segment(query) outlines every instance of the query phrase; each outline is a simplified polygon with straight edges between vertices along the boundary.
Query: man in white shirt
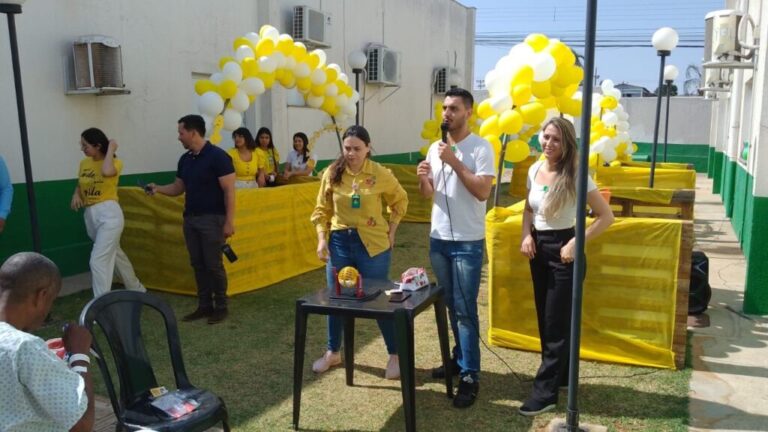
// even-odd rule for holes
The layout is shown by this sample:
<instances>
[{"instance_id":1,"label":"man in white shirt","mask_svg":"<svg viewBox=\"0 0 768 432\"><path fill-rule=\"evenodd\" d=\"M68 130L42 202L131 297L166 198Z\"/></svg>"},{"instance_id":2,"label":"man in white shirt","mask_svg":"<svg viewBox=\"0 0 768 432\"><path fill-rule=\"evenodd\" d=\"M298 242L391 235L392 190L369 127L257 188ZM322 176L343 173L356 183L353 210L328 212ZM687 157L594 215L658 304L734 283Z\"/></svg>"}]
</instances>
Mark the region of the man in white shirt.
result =
<instances>
[{"instance_id":1,"label":"man in white shirt","mask_svg":"<svg viewBox=\"0 0 768 432\"><path fill-rule=\"evenodd\" d=\"M40 254L26 252L13 255L0 267L0 431L9 432L33 431L37 432L82 431L92 431L94 423L94 409L91 377L88 371L91 336L87 329L73 324L69 325L63 335L64 346L70 355L68 364L51 351L43 340L29 333L42 325L61 289L61 277L55 264Z\"/></svg>"},{"instance_id":2,"label":"man in white shirt","mask_svg":"<svg viewBox=\"0 0 768 432\"><path fill-rule=\"evenodd\" d=\"M493 149L489 143L469 130L468 121L472 113L473 99L472 94L463 89L454 88L447 92L443 105L443 122L447 127L447 142L437 141L430 146L426 159L417 166L421 194L433 200L430 239L430 260L439 284L444 290L444 295L455 340L452 365L447 372L443 367L433 371L433 377L444 377L446 373L460 374L459 388L452 404L458 408L470 407L474 402L479 389L478 375L480 370L479 329L477 303L483 259L485 228L486 201L489 197L495 175Z\"/></svg>"}]
</instances>

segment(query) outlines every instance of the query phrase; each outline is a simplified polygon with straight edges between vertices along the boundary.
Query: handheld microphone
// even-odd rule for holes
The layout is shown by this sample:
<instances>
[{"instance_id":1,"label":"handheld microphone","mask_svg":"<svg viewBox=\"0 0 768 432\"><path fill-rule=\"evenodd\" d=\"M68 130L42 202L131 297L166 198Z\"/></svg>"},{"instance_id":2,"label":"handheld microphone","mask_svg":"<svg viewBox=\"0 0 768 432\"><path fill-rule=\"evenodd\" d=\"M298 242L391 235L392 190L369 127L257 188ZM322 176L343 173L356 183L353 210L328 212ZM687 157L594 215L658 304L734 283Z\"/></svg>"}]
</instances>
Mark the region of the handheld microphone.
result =
<instances>
[{"instance_id":1,"label":"handheld microphone","mask_svg":"<svg viewBox=\"0 0 768 432\"><path fill-rule=\"evenodd\" d=\"M447 144L447 137L448 127L449 127L447 122L443 121L440 126L442 135L442 142Z\"/></svg>"}]
</instances>

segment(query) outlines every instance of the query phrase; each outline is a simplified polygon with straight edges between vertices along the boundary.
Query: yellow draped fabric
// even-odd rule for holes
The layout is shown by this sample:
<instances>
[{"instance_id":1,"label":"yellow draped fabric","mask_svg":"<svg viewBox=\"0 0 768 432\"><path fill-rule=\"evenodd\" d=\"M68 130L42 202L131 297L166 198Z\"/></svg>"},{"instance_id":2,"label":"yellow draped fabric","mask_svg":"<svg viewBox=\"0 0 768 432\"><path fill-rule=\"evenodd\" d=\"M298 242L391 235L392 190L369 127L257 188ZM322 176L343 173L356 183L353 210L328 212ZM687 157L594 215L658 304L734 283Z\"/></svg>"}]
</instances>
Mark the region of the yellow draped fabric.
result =
<instances>
[{"instance_id":1,"label":"yellow draped fabric","mask_svg":"<svg viewBox=\"0 0 768 432\"><path fill-rule=\"evenodd\" d=\"M316 255L317 236L309 218L315 204L319 182L313 181L308 183L287 185L275 188L241 189L236 191L235 235L228 242L239 258L234 264L224 260L228 278L228 294L232 295L259 289L322 266ZM145 286L159 290L196 296L196 287L182 231L183 197L148 196L138 187L119 188L120 202L125 215L125 228L122 235L121 246L130 258L139 277Z\"/></svg>"},{"instance_id":2,"label":"yellow draped fabric","mask_svg":"<svg viewBox=\"0 0 768 432\"><path fill-rule=\"evenodd\" d=\"M616 222L600 236L587 244L587 271L584 286L581 351L581 358L664 368L675 368L673 347L679 250L682 230L680 221L661 219L617 218ZM540 351L535 305L528 261L519 251L521 236L522 213L524 202L509 207L491 209L486 218L486 244L489 256L489 313L490 317L489 340L495 345L532 351Z\"/></svg>"},{"instance_id":3,"label":"yellow draped fabric","mask_svg":"<svg viewBox=\"0 0 768 432\"><path fill-rule=\"evenodd\" d=\"M599 187L607 186L626 187L647 187L649 183L650 173L650 168L641 167L611 166L599 167L594 178ZM659 189L695 189L696 175L695 170L689 169L678 169L656 168L654 176L654 188Z\"/></svg>"}]
</instances>

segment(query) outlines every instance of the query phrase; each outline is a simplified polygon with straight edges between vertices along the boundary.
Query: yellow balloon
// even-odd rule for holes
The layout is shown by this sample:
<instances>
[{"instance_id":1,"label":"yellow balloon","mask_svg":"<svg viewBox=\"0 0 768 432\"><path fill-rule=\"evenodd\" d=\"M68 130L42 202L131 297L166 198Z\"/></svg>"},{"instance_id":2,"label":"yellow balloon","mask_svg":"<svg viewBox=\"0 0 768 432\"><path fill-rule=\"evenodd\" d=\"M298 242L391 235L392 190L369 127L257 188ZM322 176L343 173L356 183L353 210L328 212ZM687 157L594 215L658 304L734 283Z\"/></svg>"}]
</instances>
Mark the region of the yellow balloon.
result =
<instances>
[{"instance_id":1,"label":"yellow balloon","mask_svg":"<svg viewBox=\"0 0 768 432\"><path fill-rule=\"evenodd\" d=\"M519 140L515 140L508 143L505 153L505 161L514 163L524 160L528 157L530 153L530 149L527 143L523 141Z\"/></svg>"},{"instance_id":2,"label":"yellow balloon","mask_svg":"<svg viewBox=\"0 0 768 432\"><path fill-rule=\"evenodd\" d=\"M546 115L546 109L541 103L537 102L530 102L525 104L520 107L520 111L524 120L524 123L531 125L536 125L541 123L544 119Z\"/></svg>"},{"instance_id":3,"label":"yellow balloon","mask_svg":"<svg viewBox=\"0 0 768 432\"><path fill-rule=\"evenodd\" d=\"M295 87L296 85L296 79L292 72L288 71L286 71L283 75L279 80L279 81L283 87L290 89Z\"/></svg>"},{"instance_id":4,"label":"yellow balloon","mask_svg":"<svg viewBox=\"0 0 768 432\"><path fill-rule=\"evenodd\" d=\"M335 98L330 97L326 97L323 102L321 106L321 109L329 114L329 115L334 116L338 113L339 110L337 105L336 102Z\"/></svg>"},{"instance_id":5,"label":"yellow balloon","mask_svg":"<svg viewBox=\"0 0 768 432\"><path fill-rule=\"evenodd\" d=\"M224 80L219 84L218 88L218 92L223 99L229 99L233 97L236 93L238 88L236 83L231 80Z\"/></svg>"},{"instance_id":6,"label":"yellow balloon","mask_svg":"<svg viewBox=\"0 0 768 432\"><path fill-rule=\"evenodd\" d=\"M223 69L224 65L229 62L234 61L236 61L233 57L229 56L223 56L225 57L221 57L219 61L219 69Z\"/></svg>"},{"instance_id":7,"label":"yellow balloon","mask_svg":"<svg viewBox=\"0 0 768 432\"><path fill-rule=\"evenodd\" d=\"M217 145L221 142L222 138L221 134L219 132L216 132L212 133L209 139L209 140L212 144Z\"/></svg>"},{"instance_id":8,"label":"yellow balloon","mask_svg":"<svg viewBox=\"0 0 768 432\"><path fill-rule=\"evenodd\" d=\"M253 49L253 46L250 40L244 37L239 37L234 40L233 45L233 50L237 50L240 46L245 45Z\"/></svg>"},{"instance_id":9,"label":"yellow balloon","mask_svg":"<svg viewBox=\"0 0 768 432\"><path fill-rule=\"evenodd\" d=\"M436 119L425 120L423 127L433 133L440 129L440 122Z\"/></svg>"},{"instance_id":10,"label":"yellow balloon","mask_svg":"<svg viewBox=\"0 0 768 432\"><path fill-rule=\"evenodd\" d=\"M562 98L558 98L557 103L558 108L562 113L570 115L576 117L581 115L582 106L582 102L578 100L568 98L564 98L560 97Z\"/></svg>"},{"instance_id":11,"label":"yellow balloon","mask_svg":"<svg viewBox=\"0 0 768 432\"><path fill-rule=\"evenodd\" d=\"M300 91L304 92L308 92L311 88L312 84L311 83L311 79L308 77L304 78L301 78L296 81L296 85Z\"/></svg>"},{"instance_id":12,"label":"yellow balloon","mask_svg":"<svg viewBox=\"0 0 768 432\"><path fill-rule=\"evenodd\" d=\"M522 127L523 123L523 119L519 112L512 110L506 110L500 115L499 120L499 127L502 133L509 134L515 134L519 132Z\"/></svg>"},{"instance_id":13,"label":"yellow balloon","mask_svg":"<svg viewBox=\"0 0 768 432\"><path fill-rule=\"evenodd\" d=\"M595 153L590 153L589 156L589 163L588 161L589 166L594 167L598 166L597 165L597 161L598 155Z\"/></svg>"},{"instance_id":14,"label":"yellow balloon","mask_svg":"<svg viewBox=\"0 0 768 432\"><path fill-rule=\"evenodd\" d=\"M535 52L539 52L546 48L549 43L549 39L545 35L538 33L534 33L527 36L524 41L530 46L532 47Z\"/></svg>"},{"instance_id":15,"label":"yellow balloon","mask_svg":"<svg viewBox=\"0 0 768 432\"><path fill-rule=\"evenodd\" d=\"M275 74L271 73L259 72L257 75L258 78L261 79L264 84L265 88L271 88L273 85L275 81Z\"/></svg>"},{"instance_id":16,"label":"yellow balloon","mask_svg":"<svg viewBox=\"0 0 768 432\"><path fill-rule=\"evenodd\" d=\"M490 143L493 149L495 156L496 161L501 151L501 142L498 136L496 135L487 135L482 137L484 139Z\"/></svg>"},{"instance_id":17,"label":"yellow balloon","mask_svg":"<svg viewBox=\"0 0 768 432\"><path fill-rule=\"evenodd\" d=\"M600 104L601 108L609 110L613 110L614 109L618 106L618 102L615 97L611 96L604 96L602 99Z\"/></svg>"},{"instance_id":18,"label":"yellow balloon","mask_svg":"<svg viewBox=\"0 0 768 432\"><path fill-rule=\"evenodd\" d=\"M243 73L243 78L255 77L259 71L258 62L253 58L249 57L244 59L241 64L241 68Z\"/></svg>"},{"instance_id":19,"label":"yellow balloon","mask_svg":"<svg viewBox=\"0 0 768 432\"><path fill-rule=\"evenodd\" d=\"M514 74L510 83L512 87L523 84L525 85L529 85L533 82L534 72L531 66L523 66Z\"/></svg>"},{"instance_id":20,"label":"yellow balloon","mask_svg":"<svg viewBox=\"0 0 768 432\"><path fill-rule=\"evenodd\" d=\"M578 91L579 85L580 84L572 84L566 87L565 88L563 94L560 96L562 96L569 99Z\"/></svg>"},{"instance_id":21,"label":"yellow balloon","mask_svg":"<svg viewBox=\"0 0 768 432\"><path fill-rule=\"evenodd\" d=\"M423 128L421 132L421 138L432 141L430 140L432 139L433 135L432 131L425 128ZM426 152L425 150L423 154L421 155L426 156ZM424 149L424 147L421 148Z\"/></svg>"},{"instance_id":22,"label":"yellow balloon","mask_svg":"<svg viewBox=\"0 0 768 432\"><path fill-rule=\"evenodd\" d=\"M532 93L532 88L530 84L517 84L512 89L512 97L514 106L518 107L527 103L531 99Z\"/></svg>"},{"instance_id":23,"label":"yellow balloon","mask_svg":"<svg viewBox=\"0 0 768 432\"><path fill-rule=\"evenodd\" d=\"M429 145L425 145L421 147L419 151L422 156L426 157L427 154L429 149ZM429 137L424 137L422 138L429 139Z\"/></svg>"},{"instance_id":24,"label":"yellow balloon","mask_svg":"<svg viewBox=\"0 0 768 432\"><path fill-rule=\"evenodd\" d=\"M307 57L307 51L306 47L303 43L299 42L294 42L293 47L291 54L296 60L297 64L299 62L305 61Z\"/></svg>"},{"instance_id":25,"label":"yellow balloon","mask_svg":"<svg viewBox=\"0 0 768 432\"><path fill-rule=\"evenodd\" d=\"M282 53L286 56L291 56L294 48L294 43L290 35L283 34L279 37L276 49Z\"/></svg>"},{"instance_id":26,"label":"yellow balloon","mask_svg":"<svg viewBox=\"0 0 768 432\"><path fill-rule=\"evenodd\" d=\"M531 86L531 90L533 95L540 99L548 98L551 94L551 85L549 81L544 81L540 82L533 82Z\"/></svg>"},{"instance_id":27,"label":"yellow balloon","mask_svg":"<svg viewBox=\"0 0 768 432\"><path fill-rule=\"evenodd\" d=\"M327 79L326 83L332 83L337 80L338 76L338 72L334 69L330 68L326 68L325 71L326 71Z\"/></svg>"},{"instance_id":28,"label":"yellow balloon","mask_svg":"<svg viewBox=\"0 0 768 432\"><path fill-rule=\"evenodd\" d=\"M195 84L195 92L199 95L201 95L209 91L214 90L215 86L215 85L212 81L205 79L201 79L203 80L198 80Z\"/></svg>"},{"instance_id":29,"label":"yellow balloon","mask_svg":"<svg viewBox=\"0 0 768 432\"><path fill-rule=\"evenodd\" d=\"M323 96L325 93L325 85L312 85L310 90L313 96Z\"/></svg>"},{"instance_id":30,"label":"yellow balloon","mask_svg":"<svg viewBox=\"0 0 768 432\"><path fill-rule=\"evenodd\" d=\"M274 52L275 46L274 42L270 39L260 39L256 46L255 53L258 57L271 55Z\"/></svg>"},{"instance_id":31,"label":"yellow balloon","mask_svg":"<svg viewBox=\"0 0 768 432\"><path fill-rule=\"evenodd\" d=\"M568 64L569 54L573 55L571 52L569 46L560 41L548 44L547 51L551 54L555 61L558 66ZM572 60L570 64L573 64Z\"/></svg>"},{"instance_id":32,"label":"yellow balloon","mask_svg":"<svg viewBox=\"0 0 768 432\"><path fill-rule=\"evenodd\" d=\"M478 115L481 119L486 119L494 115L494 111L491 105L491 99L486 99L479 104L477 109ZM440 116L443 114L440 112Z\"/></svg>"},{"instance_id":33,"label":"yellow balloon","mask_svg":"<svg viewBox=\"0 0 768 432\"><path fill-rule=\"evenodd\" d=\"M440 118L442 114L442 102L439 101L434 104L433 111L435 115L433 116L436 118Z\"/></svg>"},{"instance_id":34,"label":"yellow balloon","mask_svg":"<svg viewBox=\"0 0 768 432\"><path fill-rule=\"evenodd\" d=\"M551 95L554 97L558 97L562 96L565 92L565 88L552 84L551 87Z\"/></svg>"},{"instance_id":35,"label":"yellow balloon","mask_svg":"<svg viewBox=\"0 0 768 432\"><path fill-rule=\"evenodd\" d=\"M606 128L604 135L612 138L616 136L617 134L616 129L612 127L607 129Z\"/></svg>"},{"instance_id":36,"label":"yellow balloon","mask_svg":"<svg viewBox=\"0 0 768 432\"><path fill-rule=\"evenodd\" d=\"M500 131L498 122L499 116L495 114L484 120L480 128L480 135L484 137L489 136L494 136L498 137L500 135Z\"/></svg>"},{"instance_id":37,"label":"yellow balloon","mask_svg":"<svg viewBox=\"0 0 768 432\"><path fill-rule=\"evenodd\" d=\"M317 68L320 62L320 58L319 55L313 52L308 55L307 61L310 67L310 69L314 69Z\"/></svg>"},{"instance_id":38,"label":"yellow balloon","mask_svg":"<svg viewBox=\"0 0 768 432\"><path fill-rule=\"evenodd\" d=\"M279 81L283 78L283 77L285 74L285 70L283 69L277 69L274 71L275 79Z\"/></svg>"},{"instance_id":39,"label":"yellow balloon","mask_svg":"<svg viewBox=\"0 0 768 432\"><path fill-rule=\"evenodd\" d=\"M537 101L543 105L545 109L556 108L557 104L557 101L555 97L551 96L550 97L539 99L539 101Z\"/></svg>"}]
</instances>

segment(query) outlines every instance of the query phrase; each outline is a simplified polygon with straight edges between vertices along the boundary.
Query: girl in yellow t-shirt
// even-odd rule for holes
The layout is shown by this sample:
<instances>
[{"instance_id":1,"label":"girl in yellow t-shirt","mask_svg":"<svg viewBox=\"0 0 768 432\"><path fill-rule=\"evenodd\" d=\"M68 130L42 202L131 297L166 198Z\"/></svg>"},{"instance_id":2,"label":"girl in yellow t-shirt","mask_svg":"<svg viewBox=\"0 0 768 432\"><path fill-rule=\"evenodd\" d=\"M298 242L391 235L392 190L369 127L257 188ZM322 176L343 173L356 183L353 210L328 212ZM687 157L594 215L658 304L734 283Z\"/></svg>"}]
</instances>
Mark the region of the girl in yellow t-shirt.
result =
<instances>
[{"instance_id":1,"label":"girl in yellow t-shirt","mask_svg":"<svg viewBox=\"0 0 768 432\"><path fill-rule=\"evenodd\" d=\"M75 211L85 207L84 217L87 233L94 243L89 262L92 275L92 286L95 298L111 290L113 275L116 269L127 289L144 292L145 288L138 279L128 258L120 247L120 239L124 224L123 213L118 203L117 188L119 176L122 169L122 162L116 158L115 153L118 146L116 141L108 139L102 131L96 128L90 128L81 133L80 146L86 157L79 163L78 182L71 200L71 208Z\"/></svg>"},{"instance_id":2,"label":"girl in yellow t-shirt","mask_svg":"<svg viewBox=\"0 0 768 432\"><path fill-rule=\"evenodd\" d=\"M236 177L235 188L258 188L257 178L259 165L259 156L253 152L256 148L256 144L249 130L245 127L241 127L232 132L232 137L235 147L227 151L233 161Z\"/></svg>"},{"instance_id":3,"label":"girl in yellow t-shirt","mask_svg":"<svg viewBox=\"0 0 768 432\"><path fill-rule=\"evenodd\" d=\"M260 167L259 165L258 181L259 187L266 187L276 186L280 156L279 152L274 145L271 131L265 127L261 127L257 133L257 142L258 146L255 151L259 158Z\"/></svg>"}]
</instances>

